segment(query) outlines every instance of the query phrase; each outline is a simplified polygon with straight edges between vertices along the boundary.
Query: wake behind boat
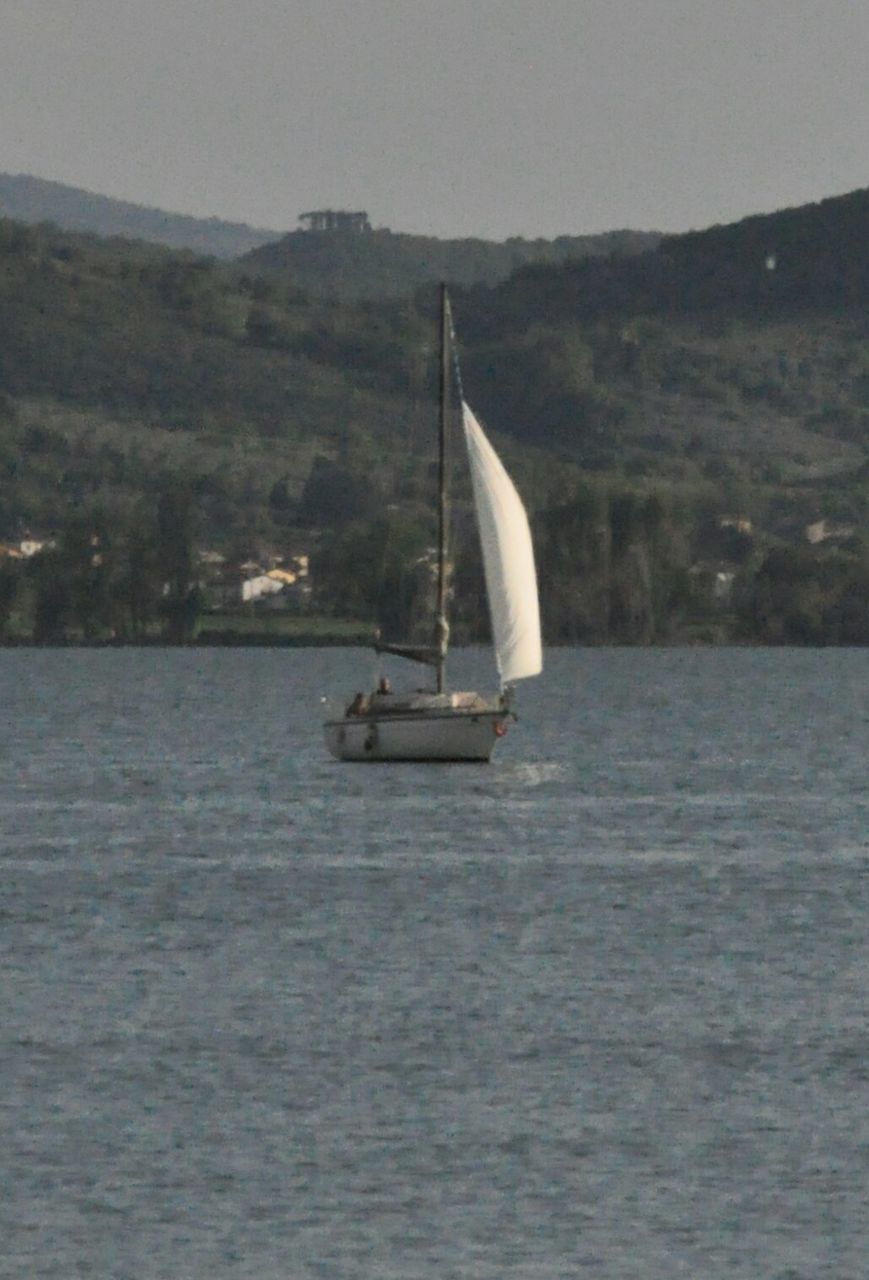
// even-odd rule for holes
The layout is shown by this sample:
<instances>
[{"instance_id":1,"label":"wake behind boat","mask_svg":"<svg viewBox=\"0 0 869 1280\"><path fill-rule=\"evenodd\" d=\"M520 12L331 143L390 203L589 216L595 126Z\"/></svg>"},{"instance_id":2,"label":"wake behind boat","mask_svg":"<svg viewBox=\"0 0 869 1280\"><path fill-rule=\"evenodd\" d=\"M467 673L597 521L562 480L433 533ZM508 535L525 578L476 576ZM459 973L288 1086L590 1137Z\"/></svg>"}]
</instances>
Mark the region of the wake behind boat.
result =
<instances>
[{"instance_id":1,"label":"wake behind boat","mask_svg":"<svg viewBox=\"0 0 869 1280\"><path fill-rule=\"evenodd\" d=\"M385 679L374 693L356 695L341 717L328 720L324 727L327 746L334 757L347 761L488 761L498 739L505 734L512 712L512 684L516 680L536 675L543 669L536 573L528 519L516 489L469 406L462 398L462 420L471 474L500 688L499 694L487 698L472 692L448 692L445 677L449 637L446 493L446 455L451 375L452 329L446 288L441 286L437 601L431 647L379 643L376 648L435 668L436 690L419 690L407 695L394 694Z\"/></svg>"}]
</instances>

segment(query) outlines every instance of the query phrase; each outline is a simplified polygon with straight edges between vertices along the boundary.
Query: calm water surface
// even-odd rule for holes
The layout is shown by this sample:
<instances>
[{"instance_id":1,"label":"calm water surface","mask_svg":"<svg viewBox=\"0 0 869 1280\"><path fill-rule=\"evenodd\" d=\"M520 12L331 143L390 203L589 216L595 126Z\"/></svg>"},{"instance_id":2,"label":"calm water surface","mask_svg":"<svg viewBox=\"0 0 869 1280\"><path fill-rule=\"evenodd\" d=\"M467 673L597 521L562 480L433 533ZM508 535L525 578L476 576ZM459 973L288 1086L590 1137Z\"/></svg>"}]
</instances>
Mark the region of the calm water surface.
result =
<instances>
[{"instance_id":1,"label":"calm water surface","mask_svg":"<svg viewBox=\"0 0 869 1280\"><path fill-rule=\"evenodd\" d=\"M867 937L869 651L562 651L549 654L546 677L521 689L521 717L491 766L339 765L321 747L322 695L351 693L371 679L370 657L347 651L0 651L0 834L2 993L0 1040L0 1276L220 1280L225 1277L420 1280L743 1278L747 1280L865 1280L869 1255L869 1045ZM459 653L452 667L460 685L489 687L487 654Z\"/></svg>"}]
</instances>

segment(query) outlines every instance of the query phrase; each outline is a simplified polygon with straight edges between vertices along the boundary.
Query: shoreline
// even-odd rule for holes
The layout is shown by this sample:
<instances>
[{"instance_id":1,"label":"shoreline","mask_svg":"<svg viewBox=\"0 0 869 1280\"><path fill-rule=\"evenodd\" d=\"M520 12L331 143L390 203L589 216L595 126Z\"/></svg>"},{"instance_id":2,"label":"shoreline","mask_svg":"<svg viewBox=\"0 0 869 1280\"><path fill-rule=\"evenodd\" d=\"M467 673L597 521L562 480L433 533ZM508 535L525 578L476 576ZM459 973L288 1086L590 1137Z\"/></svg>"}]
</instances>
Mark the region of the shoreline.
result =
<instances>
[{"instance_id":1,"label":"shoreline","mask_svg":"<svg viewBox=\"0 0 869 1280\"><path fill-rule=\"evenodd\" d=\"M38 640L31 637L7 637L0 640L0 649L32 648L47 649L86 648L91 649L151 648L182 649L231 647L281 648L366 647L371 645L371 637L366 634L329 636L313 633L293 635L263 634L236 632L214 632L205 634L189 641L175 642L162 637L156 638L143 637L134 639L88 639L79 637L45 640Z\"/></svg>"},{"instance_id":2,"label":"shoreline","mask_svg":"<svg viewBox=\"0 0 869 1280\"><path fill-rule=\"evenodd\" d=\"M175 642L163 638L113 639L68 638L49 640L37 640L27 637L8 637L0 639L0 649L189 649L240 648L355 648L370 649L374 647L370 632L354 635L326 635L315 633L289 635L230 632L212 632L189 641ZM779 642L775 643L742 639L700 640L683 638L644 644L583 641L550 643L544 646L546 650L577 649L678 649L686 650L709 649L803 649L807 650L836 649L867 649L869 645L818 640L807 643ZM451 649L461 649L487 647L487 640L452 643Z\"/></svg>"}]
</instances>

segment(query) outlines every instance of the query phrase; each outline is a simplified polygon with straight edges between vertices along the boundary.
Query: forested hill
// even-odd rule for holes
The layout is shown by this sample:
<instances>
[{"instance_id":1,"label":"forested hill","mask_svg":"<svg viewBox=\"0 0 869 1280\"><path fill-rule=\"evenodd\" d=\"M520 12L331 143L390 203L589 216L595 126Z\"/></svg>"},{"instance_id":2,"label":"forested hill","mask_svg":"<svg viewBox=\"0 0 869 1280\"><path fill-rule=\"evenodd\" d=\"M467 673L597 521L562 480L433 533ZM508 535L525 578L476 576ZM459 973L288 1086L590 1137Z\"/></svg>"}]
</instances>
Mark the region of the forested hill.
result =
<instances>
[{"instance_id":1,"label":"forested hill","mask_svg":"<svg viewBox=\"0 0 869 1280\"><path fill-rule=\"evenodd\" d=\"M589 323L641 316L735 315L740 312L768 317L853 308L869 301L869 188L846 195L698 232L664 237L656 248L636 256L576 259L560 267L537 263L521 268L482 302L476 314L492 335L511 329L524 315L546 315L550 322Z\"/></svg>"},{"instance_id":2,"label":"forested hill","mask_svg":"<svg viewBox=\"0 0 869 1280\"><path fill-rule=\"evenodd\" d=\"M553 240L513 238L501 243L477 239L440 239L379 229L368 231L297 231L252 251L242 261L247 269L278 275L312 295L345 301L409 296L420 286L443 279L459 285L483 284L489 286L507 278L516 269L528 263L560 263L570 258L604 257L636 254L658 244L658 234L625 230L586 236L560 236Z\"/></svg>"},{"instance_id":3,"label":"forested hill","mask_svg":"<svg viewBox=\"0 0 869 1280\"><path fill-rule=\"evenodd\" d=\"M280 232L267 230L213 218L203 219L169 212L115 199L74 187L25 175L4 174L0 175L0 216L30 224L50 222L66 231L91 232L103 237L119 236L162 244L175 249L187 249L203 255L226 259L235 258L280 236Z\"/></svg>"},{"instance_id":4,"label":"forested hill","mask_svg":"<svg viewBox=\"0 0 869 1280\"><path fill-rule=\"evenodd\" d=\"M540 562L547 639L640 642L686 637L869 643L869 259L866 191L809 207L667 240L652 254L523 266L506 282L451 287L466 393L490 429L529 506ZM110 241L0 220L0 543L33 531L59 535L58 575L34 585L13 566L9 599L50 603L70 574L76 600L89 602L95 527L102 547L113 541L118 581L129 581L137 548L148 548L153 609L160 610L160 516L171 493L198 545L248 561L257 547L310 551L317 606L381 625L385 634L406 638L429 574L436 288L428 284L406 298L344 303L315 297L294 278L117 238ZM467 560L457 566L457 597L477 603L457 618L457 634L478 635L484 625L477 567ZM470 523L466 492L453 504L457 521ZM107 602L121 599L107 577Z\"/></svg>"}]
</instances>

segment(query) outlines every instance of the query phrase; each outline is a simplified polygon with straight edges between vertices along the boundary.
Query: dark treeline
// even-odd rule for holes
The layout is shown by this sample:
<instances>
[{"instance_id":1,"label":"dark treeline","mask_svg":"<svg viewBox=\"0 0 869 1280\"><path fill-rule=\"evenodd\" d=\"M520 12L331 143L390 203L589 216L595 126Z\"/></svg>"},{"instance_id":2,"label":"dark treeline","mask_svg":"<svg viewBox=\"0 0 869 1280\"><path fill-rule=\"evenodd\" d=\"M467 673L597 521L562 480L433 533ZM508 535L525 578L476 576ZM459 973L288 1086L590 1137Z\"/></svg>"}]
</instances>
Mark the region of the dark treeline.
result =
<instances>
[{"instance_id":1,"label":"dark treeline","mask_svg":"<svg viewBox=\"0 0 869 1280\"><path fill-rule=\"evenodd\" d=\"M197 576L195 544L196 522L194 498L188 489L170 487L152 509L139 509L127 520L98 509L69 518L61 535L26 561L6 559L0 561L0 639L28 637L37 643L61 643L73 638L88 641L113 640L137 644L157 637L170 644L188 644L194 637L205 600Z\"/></svg>"},{"instance_id":2,"label":"dark treeline","mask_svg":"<svg viewBox=\"0 0 869 1280\"><path fill-rule=\"evenodd\" d=\"M690 511L676 509L660 494L598 484L583 485L533 513L544 636L548 644L666 644L670 643L869 644L869 543L856 533L819 546L772 543L718 522L708 502ZM30 639L37 643L92 642L190 644L216 609L231 633L233 610L215 601L199 555L201 528L198 499L188 486L170 486L156 501L122 513L94 508L71 517L55 540L29 560L0 559L0 641ZM357 495L343 508L333 528L321 533L311 565L313 594L304 607L317 618L356 619L360 631L394 640L429 640L435 599L430 519L397 509L379 515ZM488 640L488 614L479 549L470 508L460 504L454 513L455 536L450 590L453 637L458 644ZM254 619L258 612L235 605L235 615Z\"/></svg>"},{"instance_id":3,"label":"dark treeline","mask_svg":"<svg viewBox=\"0 0 869 1280\"><path fill-rule=\"evenodd\" d=\"M662 495L598 484L583 486L533 514L533 532L539 571L543 633L549 644L659 644L676 643L869 644L869 543L853 534L832 545L802 546L774 543L720 523L708 498L690 510L676 509ZM400 514L364 522L353 521L327 539L314 564L317 608L340 615L347 606L390 640L428 640L433 616L433 564L424 527ZM451 590L454 637L461 643L488 639L488 620L481 563L470 511L457 512L459 532Z\"/></svg>"}]
</instances>

